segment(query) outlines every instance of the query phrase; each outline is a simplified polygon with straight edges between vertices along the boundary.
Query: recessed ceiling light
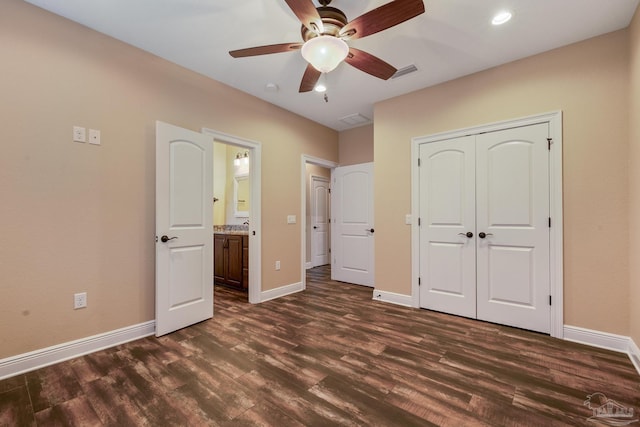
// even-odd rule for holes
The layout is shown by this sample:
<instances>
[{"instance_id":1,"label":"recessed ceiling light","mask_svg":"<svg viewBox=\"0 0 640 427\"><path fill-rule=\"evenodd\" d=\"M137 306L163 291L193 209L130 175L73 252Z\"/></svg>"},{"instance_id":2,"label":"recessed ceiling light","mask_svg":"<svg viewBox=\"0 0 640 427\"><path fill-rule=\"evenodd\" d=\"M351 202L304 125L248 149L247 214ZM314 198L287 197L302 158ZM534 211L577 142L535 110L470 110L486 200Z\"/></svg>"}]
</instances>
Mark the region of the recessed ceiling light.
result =
<instances>
[{"instance_id":1,"label":"recessed ceiling light","mask_svg":"<svg viewBox=\"0 0 640 427\"><path fill-rule=\"evenodd\" d=\"M506 11L502 11L495 15L493 19L492 20L492 24L498 26L496 25L501 25L507 22L512 18L512 14L510 12Z\"/></svg>"},{"instance_id":2,"label":"recessed ceiling light","mask_svg":"<svg viewBox=\"0 0 640 427\"><path fill-rule=\"evenodd\" d=\"M326 87L323 83L318 83L314 88L315 91L318 92L323 93L321 92L326 92L327 88Z\"/></svg>"},{"instance_id":3,"label":"recessed ceiling light","mask_svg":"<svg viewBox=\"0 0 640 427\"><path fill-rule=\"evenodd\" d=\"M277 84L273 83L270 82L265 85L265 91L268 92L278 92L279 88Z\"/></svg>"}]
</instances>

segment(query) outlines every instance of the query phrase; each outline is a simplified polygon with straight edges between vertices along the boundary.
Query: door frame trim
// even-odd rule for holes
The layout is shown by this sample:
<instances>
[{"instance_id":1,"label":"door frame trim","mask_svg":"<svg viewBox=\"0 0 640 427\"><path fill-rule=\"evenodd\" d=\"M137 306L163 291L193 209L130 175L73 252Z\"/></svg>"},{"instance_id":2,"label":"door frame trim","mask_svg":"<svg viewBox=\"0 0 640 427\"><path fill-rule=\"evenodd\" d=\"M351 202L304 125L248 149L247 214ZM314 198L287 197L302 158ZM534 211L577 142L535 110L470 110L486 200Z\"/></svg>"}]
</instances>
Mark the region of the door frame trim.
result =
<instances>
[{"instance_id":1,"label":"door frame trim","mask_svg":"<svg viewBox=\"0 0 640 427\"><path fill-rule=\"evenodd\" d=\"M300 217L301 231L301 258L300 262L302 291L306 289L306 239L307 215L306 208L307 186L306 177L307 179L306 166L308 164L312 164L318 166L324 167L331 170L330 187L332 181L333 173L333 169L339 166L337 162L335 162L310 155L302 154L301 159L300 173L301 175L301 213Z\"/></svg>"},{"instance_id":2,"label":"door frame trim","mask_svg":"<svg viewBox=\"0 0 640 427\"><path fill-rule=\"evenodd\" d=\"M248 296L249 303L256 304L261 302L261 280L262 276L261 243L261 155L262 147L260 142L254 141L231 135L207 128L202 128L202 133L211 136L215 141L247 149L249 152L251 169L250 170L251 187L249 221L249 273Z\"/></svg>"},{"instance_id":3,"label":"door frame trim","mask_svg":"<svg viewBox=\"0 0 640 427\"><path fill-rule=\"evenodd\" d=\"M419 308L419 232L417 220L419 215L419 171L418 167L419 149L420 144L428 143L470 135L496 131L542 123L548 123L550 137L553 141L549 156L549 182L550 212L552 223L550 231L550 292L553 303L551 308L550 331L550 336L563 339L564 335L563 299L564 295L563 266L563 202L562 159L563 146L562 135L562 110L550 112L475 126L412 138L411 157L411 214L413 218L411 228L411 254L412 272L411 295L413 307Z\"/></svg>"}]
</instances>

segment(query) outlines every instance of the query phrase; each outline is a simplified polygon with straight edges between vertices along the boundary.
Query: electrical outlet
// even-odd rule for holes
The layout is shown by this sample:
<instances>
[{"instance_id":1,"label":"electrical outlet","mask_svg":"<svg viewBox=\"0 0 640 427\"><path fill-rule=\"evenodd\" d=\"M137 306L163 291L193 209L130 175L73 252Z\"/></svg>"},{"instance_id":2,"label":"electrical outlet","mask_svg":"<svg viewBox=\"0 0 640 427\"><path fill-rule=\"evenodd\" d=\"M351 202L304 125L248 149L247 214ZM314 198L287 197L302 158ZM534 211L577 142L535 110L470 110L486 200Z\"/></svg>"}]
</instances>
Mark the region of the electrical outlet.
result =
<instances>
[{"instance_id":1,"label":"electrical outlet","mask_svg":"<svg viewBox=\"0 0 640 427\"><path fill-rule=\"evenodd\" d=\"M280 261L276 261L275 264L275 270L280 270L281 266Z\"/></svg>"},{"instance_id":2,"label":"electrical outlet","mask_svg":"<svg viewBox=\"0 0 640 427\"><path fill-rule=\"evenodd\" d=\"M74 309L78 309L87 307L87 293L85 292L81 292L83 293L78 293L74 294Z\"/></svg>"}]
</instances>

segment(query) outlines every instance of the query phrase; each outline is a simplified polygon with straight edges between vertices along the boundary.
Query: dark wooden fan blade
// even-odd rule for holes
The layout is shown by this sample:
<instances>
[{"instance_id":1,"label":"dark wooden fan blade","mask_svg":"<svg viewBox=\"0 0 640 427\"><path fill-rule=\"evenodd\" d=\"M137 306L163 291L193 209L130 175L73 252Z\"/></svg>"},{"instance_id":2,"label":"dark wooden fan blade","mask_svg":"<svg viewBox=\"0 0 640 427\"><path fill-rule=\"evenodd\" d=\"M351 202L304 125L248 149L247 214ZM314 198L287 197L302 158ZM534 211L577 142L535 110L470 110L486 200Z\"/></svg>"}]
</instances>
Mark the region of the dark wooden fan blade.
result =
<instances>
[{"instance_id":1,"label":"dark wooden fan blade","mask_svg":"<svg viewBox=\"0 0 640 427\"><path fill-rule=\"evenodd\" d=\"M316 69L310 64L308 64L302 79L299 90L300 93L312 91L314 88L322 73Z\"/></svg>"},{"instance_id":2,"label":"dark wooden fan blade","mask_svg":"<svg viewBox=\"0 0 640 427\"><path fill-rule=\"evenodd\" d=\"M323 24L319 14L311 0L285 0L289 7L304 26L311 31L319 34L323 32Z\"/></svg>"},{"instance_id":3,"label":"dark wooden fan blade","mask_svg":"<svg viewBox=\"0 0 640 427\"><path fill-rule=\"evenodd\" d=\"M343 27L340 32L340 37L346 39L353 39L362 38L389 28L408 20L425 12L424 4L422 0L395 0L362 15L356 18Z\"/></svg>"},{"instance_id":4,"label":"dark wooden fan blade","mask_svg":"<svg viewBox=\"0 0 640 427\"><path fill-rule=\"evenodd\" d=\"M386 62L366 52L351 47L345 62L364 72L381 79L386 80L393 76L397 71L397 69Z\"/></svg>"},{"instance_id":5,"label":"dark wooden fan blade","mask_svg":"<svg viewBox=\"0 0 640 427\"><path fill-rule=\"evenodd\" d=\"M261 46L230 51L229 54L234 58L254 56L277 53L286 52L296 50L302 47L303 43L285 43L281 44L278 44Z\"/></svg>"}]
</instances>

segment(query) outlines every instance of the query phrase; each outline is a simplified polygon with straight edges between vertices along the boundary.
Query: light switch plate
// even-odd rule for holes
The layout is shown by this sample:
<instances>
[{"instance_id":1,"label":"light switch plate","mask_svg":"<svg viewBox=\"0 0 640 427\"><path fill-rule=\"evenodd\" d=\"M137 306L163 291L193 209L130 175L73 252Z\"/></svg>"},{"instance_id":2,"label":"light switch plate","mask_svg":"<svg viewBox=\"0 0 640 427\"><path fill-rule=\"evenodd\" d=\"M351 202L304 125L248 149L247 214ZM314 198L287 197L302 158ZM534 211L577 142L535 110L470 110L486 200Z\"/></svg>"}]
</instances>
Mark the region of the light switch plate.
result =
<instances>
[{"instance_id":1,"label":"light switch plate","mask_svg":"<svg viewBox=\"0 0 640 427\"><path fill-rule=\"evenodd\" d=\"M405 224L407 225L411 225L412 223L412 215L410 214L406 214L405 219Z\"/></svg>"},{"instance_id":2,"label":"light switch plate","mask_svg":"<svg viewBox=\"0 0 640 427\"><path fill-rule=\"evenodd\" d=\"M296 222L296 215L288 215L287 218L287 224L295 224Z\"/></svg>"},{"instance_id":3,"label":"light switch plate","mask_svg":"<svg viewBox=\"0 0 640 427\"><path fill-rule=\"evenodd\" d=\"M83 127L78 126L74 126L73 129L73 141L76 142L86 142L86 129Z\"/></svg>"},{"instance_id":4,"label":"light switch plate","mask_svg":"<svg viewBox=\"0 0 640 427\"><path fill-rule=\"evenodd\" d=\"M101 144L100 136L100 130L90 129L89 130L89 142L90 144L99 145Z\"/></svg>"}]
</instances>

